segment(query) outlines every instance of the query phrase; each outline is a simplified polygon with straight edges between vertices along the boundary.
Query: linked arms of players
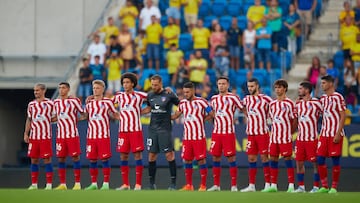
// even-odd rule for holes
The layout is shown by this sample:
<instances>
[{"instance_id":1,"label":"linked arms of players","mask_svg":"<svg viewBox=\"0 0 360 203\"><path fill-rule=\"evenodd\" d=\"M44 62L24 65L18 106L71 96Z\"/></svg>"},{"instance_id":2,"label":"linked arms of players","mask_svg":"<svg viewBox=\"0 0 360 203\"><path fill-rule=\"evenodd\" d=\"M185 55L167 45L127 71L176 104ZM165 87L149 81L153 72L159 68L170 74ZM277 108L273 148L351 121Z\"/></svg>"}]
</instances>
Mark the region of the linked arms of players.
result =
<instances>
[{"instance_id":1,"label":"linked arms of players","mask_svg":"<svg viewBox=\"0 0 360 203\"><path fill-rule=\"evenodd\" d=\"M31 118L29 117L27 117L25 125L24 137L24 141L25 143L29 143L29 135L31 127Z\"/></svg>"}]
</instances>

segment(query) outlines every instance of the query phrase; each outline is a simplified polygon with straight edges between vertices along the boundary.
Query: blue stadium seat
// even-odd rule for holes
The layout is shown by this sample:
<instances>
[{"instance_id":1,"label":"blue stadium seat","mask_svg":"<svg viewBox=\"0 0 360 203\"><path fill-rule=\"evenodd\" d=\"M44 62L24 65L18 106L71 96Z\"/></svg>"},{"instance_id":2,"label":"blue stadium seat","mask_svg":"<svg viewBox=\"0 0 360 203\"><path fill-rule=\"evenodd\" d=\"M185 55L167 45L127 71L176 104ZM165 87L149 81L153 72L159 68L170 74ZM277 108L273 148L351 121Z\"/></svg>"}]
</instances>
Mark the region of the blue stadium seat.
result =
<instances>
[{"instance_id":1,"label":"blue stadium seat","mask_svg":"<svg viewBox=\"0 0 360 203\"><path fill-rule=\"evenodd\" d=\"M159 4L158 5L161 13L163 16L166 12L166 10L169 6L169 1L159 1Z\"/></svg>"},{"instance_id":2,"label":"blue stadium seat","mask_svg":"<svg viewBox=\"0 0 360 203\"><path fill-rule=\"evenodd\" d=\"M211 5L211 1L209 0L203 0L200 7L199 6L198 16L200 17L204 17L208 15L209 13L209 12Z\"/></svg>"},{"instance_id":3,"label":"blue stadium seat","mask_svg":"<svg viewBox=\"0 0 360 203\"><path fill-rule=\"evenodd\" d=\"M262 87L261 90L262 93L271 97L272 95L272 88L268 86L264 86L266 87Z\"/></svg>"},{"instance_id":4,"label":"blue stadium seat","mask_svg":"<svg viewBox=\"0 0 360 203\"><path fill-rule=\"evenodd\" d=\"M186 51L184 54L184 60L189 60L190 59L190 55L194 53L194 51L190 50L191 51Z\"/></svg>"},{"instance_id":5,"label":"blue stadium seat","mask_svg":"<svg viewBox=\"0 0 360 203\"><path fill-rule=\"evenodd\" d=\"M246 29L247 27L247 17L245 16L241 16L237 17L238 21L238 25L239 27L242 31Z\"/></svg>"},{"instance_id":6,"label":"blue stadium seat","mask_svg":"<svg viewBox=\"0 0 360 203\"><path fill-rule=\"evenodd\" d=\"M250 6L254 5L253 4L245 3L242 7L242 12L245 17Z\"/></svg>"},{"instance_id":7,"label":"blue stadium seat","mask_svg":"<svg viewBox=\"0 0 360 203\"><path fill-rule=\"evenodd\" d=\"M261 86L265 86L267 82L266 78L268 77L267 72L265 69L254 69L253 73L253 77L258 79Z\"/></svg>"},{"instance_id":8,"label":"blue stadium seat","mask_svg":"<svg viewBox=\"0 0 360 203\"><path fill-rule=\"evenodd\" d=\"M333 60L334 58L334 65L335 67L340 69L341 68L343 67L344 60L343 51L337 51L335 54Z\"/></svg>"},{"instance_id":9,"label":"blue stadium seat","mask_svg":"<svg viewBox=\"0 0 360 203\"><path fill-rule=\"evenodd\" d=\"M163 28L167 26L168 24L168 17L166 15L162 15L164 16L161 16L160 23Z\"/></svg>"},{"instance_id":10,"label":"blue stadium seat","mask_svg":"<svg viewBox=\"0 0 360 203\"><path fill-rule=\"evenodd\" d=\"M246 69L239 69L236 73L236 84L238 88L241 88L241 86L245 81L246 83L247 77L246 79L247 72L250 70Z\"/></svg>"},{"instance_id":11,"label":"blue stadium seat","mask_svg":"<svg viewBox=\"0 0 360 203\"><path fill-rule=\"evenodd\" d=\"M214 69L210 68L209 67L206 71L206 74L209 75L210 81L216 81L216 73Z\"/></svg>"},{"instance_id":12,"label":"blue stadium seat","mask_svg":"<svg viewBox=\"0 0 360 203\"><path fill-rule=\"evenodd\" d=\"M317 5L314 12L315 12L315 16L318 17L320 17L322 13L322 0L317 0Z\"/></svg>"},{"instance_id":13,"label":"blue stadium seat","mask_svg":"<svg viewBox=\"0 0 360 203\"><path fill-rule=\"evenodd\" d=\"M214 15L219 17L225 15L225 10L227 2L222 0L216 0L212 3L211 7L211 11L212 15Z\"/></svg>"},{"instance_id":14,"label":"blue stadium seat","mask_svg":"<svg viewBox=\"0 0 360 203\"><path fill-rule=\"evenodd\" d=\"M148 69L144 69L142 73L142 77L140 78L139 79L139 85L143 87L144 85L144 81L151 75L157 74L156 73L156 71L152 69L153 70Z\"/></svg>"},{"instance_id":15,"label":"blue stadium seat","mask_svg":"<svg viewBox=\"0 0 360 203\"><path fill-rule=\"evenodd\" d=\"M170 82L171 84L168 72L168 69L166 68L162 68L164 69L160 69L157 73L158 74L162 77L163 86L166 87L170 86Z\"/></svg>"},{"instance_id":16,"label":"blue stadium seat","mask_svg":"<svg viewBox=\"0 0 360 203\"><path fill-rule=\"evenodd\" d=\"M229 69L229 74L230 86L236 86L236 78L237 80L236 71L232 68Z\"/></svg>"},{"instance_id":17,"label":"blue stadium seat","mask_svg":"<svg viewBox=\"0 0 360 203\"><path fill-rule=\"evenodd\" d=\"M237 17L238 16L241 14L241 1L237 0L231 0L227 5L227 11L228 15Z\"/></svg>"},{"instance_id":18,"label":"blue stadium seat","mask_svg":"<svg viewBox=\"0 0 360 203\"><path fill-rule=\"evenodd\" d=\"M211 16L208 16L204 17L204 27L209 28L211 25L212 20L218 18L215 16L209 15Z\"/></svg>"},{"instance_id":19,"label":"blue stadium seat","mask_svg":"<svg viewBox=\"0 0 360 203\"><path fill-rule=\"evenodd\" d=\"M220 16L219 22L220 26L225 30L227 30L231 27L232 17L230 16L222 16L221 18Z\"/></svg>"},{"instance_id":20,"label":"blue stadium seat","mask_svg":"<svg viewBox=\"0 0 360 203\"><path fill-rule=\"evenodd\" d=\"M182 33L184 34L180 34L179 41L179 48L184 52L189 51L193 49L193 45L192 38L191 34L187 33Z\"/></svg>"}]
</instances>

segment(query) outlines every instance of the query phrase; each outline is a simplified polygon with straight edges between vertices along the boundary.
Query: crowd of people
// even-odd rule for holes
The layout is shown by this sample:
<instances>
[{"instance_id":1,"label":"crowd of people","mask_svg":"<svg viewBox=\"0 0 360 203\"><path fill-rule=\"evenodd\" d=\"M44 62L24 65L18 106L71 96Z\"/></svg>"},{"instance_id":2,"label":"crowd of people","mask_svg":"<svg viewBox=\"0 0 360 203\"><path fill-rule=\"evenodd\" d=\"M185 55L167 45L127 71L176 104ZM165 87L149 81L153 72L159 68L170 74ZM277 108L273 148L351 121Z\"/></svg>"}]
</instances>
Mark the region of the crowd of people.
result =
<instances>
[{"instance_id":1,"label":"crowd of people","mask_svg":"<svg viewBox=\"0 0 360 203\"><path fill-rule=\"evenodd\" d=\"M205 83L207 75L207 69L214 69L217 76L229 76L230 69L237 70L241 68L246 68L251 71L257 68L264 69L271 72L272 64L271 53L279 54L280 46L288 46L283 48L287 49L293 54L299 53L297 40L302 34L301 28L304 27L306 36L310 34L313 13L317 5L316 0L299 0L289 1L284 11L277 0L267 0L265 5L259 0L254 0L254 2L243 15L246 16L247 25L240 28L237 16L233 16L229 27L225 29L217 18L213 19L209 27L205 27L203 18L198 17L199 8L202 4L202 0L171 0L165 12L168 23L161 23L162 15L157 1L150 0L138 1L127 0L126 5L121 8L118 17L121 24L120 29L115 25L113 17L109 17L107 24L100 28L96 32L91 34L93 41L87 52L90 63L84 62L82 70L80 76L80 88L78 92L79 98L88 96L91 79L90 71L83 70L89 68L93 74L92 79L101 79L105 81L110 94L121 90L120 82L121 72L132 71L142 78L142 69L153 69L157 72L164 67L168 70L170 85L181 90L182 85L188 81L195 83L197 88L205 92L203 96L209 99L214 93L206 89L209 83ZM182 33L189 33L193 37L188 43L194 44L189 50L181 50L179 46L179 38ZM104 42L100 41L99 33L105 33ZM98 65L95 60L95 56L99 56ZM186 26L180 26L184 19ZM303 18L305 26L300 25ZM144 90L140 85L137 89ZM182 6L184 18L181 18L182 12ZM215 81L210 81L214 87Z\"/></svg>"},{"instance_id":2,"label":"crowd of people","mask_svg":"<svg viewBox=\"0 0 360 203\"><path fill-rule=\"evenodd\" d=\"M145 142L148 150L149 190L156 190L156 160L159 153L163 153L169 163L170 177L169 190L176 190L176 167L171 121L183 116L183 132L181 157L183 161L186 183L180 190L185 191L193 191L193 160L198 162L201 181L198 191L220 191L221 157L225 156L228 161L231 181L230 190L234 192L238 191L238 167L236 161L236 134L241 132L235 132L235 113L242 110L247 120L246 132L248 139L246 151L249 163L249 185L240 192L255 192L257 167L256 162L259 154L263 166L265 183L262 192L277 192L279 156L283 157L287 169L288 185L287 193L305 193L304 178L304 161L310 161L314 167L314 184L311 193L336 193L339 179L346 106L343 96L335 91L335 79L329 75L321 76L321 88L324 94L319 100L311 96L313 85L306 81L299 84L298 97L295 102L287 97L288 83L283 79L276 80L273 85L276 98L261 94L259 88L259 80L252 78L247 80L248 95L242 99L236 94L229 92L230 84L229 77L219 76L216 82L218 93L211 98L210 102L195 95L196 83L187 82L182 86L184 98L180 100L172 90L163 88L161 76L155 75L150 78L152 91L147 93L134 90L139 80L134 73L127 72L122 75L120 80L124 90L109 99L105 95L105 82L99 79L92 81L93 95L87 98L85 108L82 108L80 99L69 96L70 84L62 81L59 85L59 98L53 101L45 98L46 86L38 83L34 87L35 99L28 104L27 115L23 140L28 144L28 155L31 160L31 181L30 190L38 189L39 163L40 159L44 160L46 175L46 190L52 189L53 168L52 163L52 137L51 122L57 122L56 141L56 156L58 160L58 172L60 184L55 190L66 190L66 158L71 157L73 161L75 184L73 190L81 190L80 175L80 138L77 126L78 120L87 120L86 157L89 161L89 168L91 183L85 190L98 190L98 161L102 161L103 181L100 190L109 190L111 167L108 159L112 156L110 140L110 118L119 121L117 150L120 154L120 167L123 184L116 190L130 190L129 171L129 154L133 153L136 174L134 190L142 190L143 159L142 153L145 149ZM211 145L209 151L213 159L212 169L214 186L207 188L208 167L206 161L207 151L205 121L209 121L214 125L211 137ZM140 116L151 112L148 137L144 143L143 131ZM295 154L298 188L295 190L295 170L292 157L293 151L292 134L298 129ZM332 184L328 186L326 158L332 158ZM320 115L322 115L321 131L319 137L317 132ZM175 112L171 111L174 104L178 106ZM145 102L148 107L142 107Z\"/></svg>"}]
</instances>

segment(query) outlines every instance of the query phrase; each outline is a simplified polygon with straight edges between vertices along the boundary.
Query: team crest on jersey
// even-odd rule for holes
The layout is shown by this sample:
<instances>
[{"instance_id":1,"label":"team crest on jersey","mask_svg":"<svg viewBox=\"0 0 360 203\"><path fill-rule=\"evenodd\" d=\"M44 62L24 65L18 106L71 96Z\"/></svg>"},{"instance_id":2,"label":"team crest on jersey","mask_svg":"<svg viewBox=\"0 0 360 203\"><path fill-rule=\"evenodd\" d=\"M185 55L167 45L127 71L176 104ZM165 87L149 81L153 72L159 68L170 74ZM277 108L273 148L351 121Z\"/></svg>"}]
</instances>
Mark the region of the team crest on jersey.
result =
<instances>
[{"instance_id":1,"label":"team crest on jersey","mask_svg":"<svg viewBox=\"0 0 360 203\"><path fill-rule=\"evenodd\" d=\"M313 108L313 107L310 103L308 106L309 109Z\"/></svg>"},{"instance_id":2,"label":"team crest on jersey","mask_svg":"<svg viewBox=\"0 0 360 203\"><path fill-rule=\"evenodd\" d=\"M164 102L166 101L166 97L161 97L161 101Z\"/></svg>"},{"instance_id":3,"label":"team crest on jersey","mask_svg":"<svg viewBox=\"0 0 360 203\"><path fill-rule=\"evenodd\" d=\"M47 106L44 102L42 106L44 107L42 108L44 108L48 107Z\"/></svg>"},{"instance_id":4,"label":"team crest on jersey","mask_svg":"<svg viewBox=\"0 0 360 203\"><path fill-rule=\"evenodd\" d=\"M256 99L256 103L260 103L260 99Z\"/></svg>"},{"instance_id":5,"label":"team crest on jersey","mask_svg":"<svg viewBox=\"0 0 360 203\"><path fill-rule=\"evenodd\" d=\"M197 103L196 105L195 103L194 108L197 109L198 107Z\"/></svg>"},{"instance_id":6,"label":"team crest on jersey","mask_svg":"<svg viewBox=\"0 0 360 203\"><path fill-rule=\"evenodd\" d=\"M285 107L284 105L281 109L282 111L286 111L287 109L286 105Z\"/></svg>"},{"instance_id":7,"label":"team crest on jersey","mask_svg":"<svg viewBox=\"0 0 360 203\"><path fill-rule=\"evenodd\" d=\"M104 104L102 103L101 102L100 108L104 108Z\"/></svg>"}]
</instances>

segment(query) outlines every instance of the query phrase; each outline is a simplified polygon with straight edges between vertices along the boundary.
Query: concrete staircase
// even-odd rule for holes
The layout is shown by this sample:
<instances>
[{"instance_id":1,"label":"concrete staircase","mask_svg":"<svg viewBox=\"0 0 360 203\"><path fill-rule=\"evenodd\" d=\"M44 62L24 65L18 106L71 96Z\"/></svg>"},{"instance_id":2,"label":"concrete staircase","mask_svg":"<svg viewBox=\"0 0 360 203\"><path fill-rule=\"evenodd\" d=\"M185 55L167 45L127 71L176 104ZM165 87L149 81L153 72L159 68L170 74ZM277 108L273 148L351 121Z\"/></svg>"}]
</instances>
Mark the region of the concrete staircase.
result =
<instances>
[{"instance_id":1,"label":"concrete staircase","mask_svg":"<svg viewBox=\"0 0 360 203\"><path fill-rule=\"evenodd\" d=\"M293 69L289 72L287 80L289 81L289 89L288 96L291 98L296 98L298 85L306 76L307 71L309 67L314 56L318 56L320 59L322 64L326 64L327 60L331 58L334 53L338 50L339 41L338 36L339 29L338 18L340 11L343 10L343 1L333 0L329 0L328 6L325 12L315 24L313 28L313 32L311 36L310 35L310 40L306 41L304 48L300 55L297 57L295 65Z\"/></svg>"}]
</instances>

